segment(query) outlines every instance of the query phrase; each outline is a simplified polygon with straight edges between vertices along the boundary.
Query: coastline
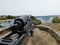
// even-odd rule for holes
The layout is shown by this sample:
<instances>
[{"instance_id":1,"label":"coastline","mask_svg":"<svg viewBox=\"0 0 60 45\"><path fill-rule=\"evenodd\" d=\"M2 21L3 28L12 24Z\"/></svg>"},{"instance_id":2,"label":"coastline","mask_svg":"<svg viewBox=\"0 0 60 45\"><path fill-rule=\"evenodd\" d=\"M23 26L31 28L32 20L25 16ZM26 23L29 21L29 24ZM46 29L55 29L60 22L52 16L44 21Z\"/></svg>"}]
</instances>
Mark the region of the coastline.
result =
<instances>
[{"instance_id":1,"label":"coastline","mask_svg":"<svg viewBox=\"0 0 60 45\"><path fill-rule=\"evenodd\" d=\"M0 20L0 23L7 22L12 21L10 20L15 20L13 19L9 19L5 20Z\"/></svg>"}]
</instances>

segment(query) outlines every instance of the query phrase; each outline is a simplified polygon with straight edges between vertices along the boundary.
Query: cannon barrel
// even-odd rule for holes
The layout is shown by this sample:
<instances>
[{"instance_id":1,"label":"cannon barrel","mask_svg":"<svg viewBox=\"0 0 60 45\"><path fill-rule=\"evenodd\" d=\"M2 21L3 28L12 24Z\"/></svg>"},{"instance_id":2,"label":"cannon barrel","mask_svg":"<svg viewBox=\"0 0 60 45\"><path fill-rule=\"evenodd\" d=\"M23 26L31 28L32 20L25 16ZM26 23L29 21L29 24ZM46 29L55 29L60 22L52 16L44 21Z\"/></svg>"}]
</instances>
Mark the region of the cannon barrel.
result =
<instances>
[{"instance_id":1,"label":"cannon barrel","mask_svg":"<svg viewBox=\"0 0 60 45\"><path fill-rule=\"evenodd\" d=\"M31 19L30 16L20 16L20 17L15 19L14 21L14 25L12 29L15 30L21 30L27 23L29 20L31 23Z\"/></svg>"}]
</instances>

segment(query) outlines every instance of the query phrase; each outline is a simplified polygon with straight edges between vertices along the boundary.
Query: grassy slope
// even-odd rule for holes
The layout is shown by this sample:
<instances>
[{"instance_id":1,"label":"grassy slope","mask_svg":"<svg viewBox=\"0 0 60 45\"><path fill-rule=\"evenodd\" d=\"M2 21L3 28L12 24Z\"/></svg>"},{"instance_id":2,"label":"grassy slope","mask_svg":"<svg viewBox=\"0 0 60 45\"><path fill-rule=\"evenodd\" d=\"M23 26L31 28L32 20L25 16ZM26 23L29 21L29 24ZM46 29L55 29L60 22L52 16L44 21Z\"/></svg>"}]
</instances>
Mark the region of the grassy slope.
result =
<instances>
[{"instance_id":1,"label":"grassy slope","mask_svg":"<svg viewBox=\"0 0 60 45\"><path fill-rule=\"evenodd\" d=\"M49 26L58 31L60 31L60 23L54 23L52 24L49 23L45 24L40 24L43 25Z\"/></svg>"}]
</instances>

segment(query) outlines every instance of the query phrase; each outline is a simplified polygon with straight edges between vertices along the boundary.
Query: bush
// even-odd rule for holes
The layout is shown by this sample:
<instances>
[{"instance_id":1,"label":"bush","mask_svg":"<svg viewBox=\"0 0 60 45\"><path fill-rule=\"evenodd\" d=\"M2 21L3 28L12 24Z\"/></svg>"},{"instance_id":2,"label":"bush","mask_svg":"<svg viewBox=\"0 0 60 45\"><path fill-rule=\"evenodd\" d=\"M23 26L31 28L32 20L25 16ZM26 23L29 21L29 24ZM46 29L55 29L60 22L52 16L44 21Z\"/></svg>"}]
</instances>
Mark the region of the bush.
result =
<instances>
[{"instance_id":1,"label":"bush","mask_svg":"<svg viewBox=\"0 0 60 45\"><path fill-rule=\"evenodd\" d=\"M60 18L56 17L55 16L52 20L52 23L60 23Z\"/></svg>"},{"instance_id":2,"label":"bush","mask_svg":"<svg viewBox=\"0 0 60 45\"><path fill-rule=\"evenodd\" d=\"M41 21L38 19L35 18L37 17L31 16L31 18L34 24L37 25L41 24Z\"/></svg>"}]
</instances>

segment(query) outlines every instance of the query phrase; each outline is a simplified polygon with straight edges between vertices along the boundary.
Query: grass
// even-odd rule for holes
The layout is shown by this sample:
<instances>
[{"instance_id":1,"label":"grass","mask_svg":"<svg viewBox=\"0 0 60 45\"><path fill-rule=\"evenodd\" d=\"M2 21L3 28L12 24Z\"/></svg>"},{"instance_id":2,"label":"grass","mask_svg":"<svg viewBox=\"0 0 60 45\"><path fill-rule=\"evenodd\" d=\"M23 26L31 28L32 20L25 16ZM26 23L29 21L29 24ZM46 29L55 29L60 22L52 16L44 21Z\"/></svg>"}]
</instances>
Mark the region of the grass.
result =
<instances>
[{"instance_id":1,"label":"grass","mask_svg":"<svg viewBox=\"0 0 60 45\"><path fill-rule=\"evenodd\" d=\"M0 20L0 22L5 22L5 20Z\"/></svg>"},{"instance_id":2,"label":"grass","mask_svg":"<svg viewBox=\"0 0 60 45\"><path fill-rule=\"evenodd\" d=\"M51 27L56 30L59 31L60 31L60 23L45 23L47 24L42 24L40 25L45 25Z\"/></svg>"},{"instance_id":3,"label":"grass","mask_svg":"<svg viewBox=\"0 0 60 45\"><path fill-rule=\"evenodd\" d=\"M7 22L9 20L15 20L13 19L8 19L4 20L0 20L0 23L5 22Z\"/></svg>"}]
</instances>

